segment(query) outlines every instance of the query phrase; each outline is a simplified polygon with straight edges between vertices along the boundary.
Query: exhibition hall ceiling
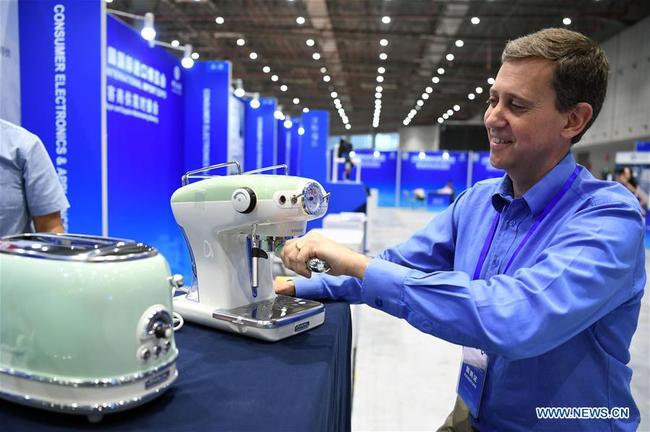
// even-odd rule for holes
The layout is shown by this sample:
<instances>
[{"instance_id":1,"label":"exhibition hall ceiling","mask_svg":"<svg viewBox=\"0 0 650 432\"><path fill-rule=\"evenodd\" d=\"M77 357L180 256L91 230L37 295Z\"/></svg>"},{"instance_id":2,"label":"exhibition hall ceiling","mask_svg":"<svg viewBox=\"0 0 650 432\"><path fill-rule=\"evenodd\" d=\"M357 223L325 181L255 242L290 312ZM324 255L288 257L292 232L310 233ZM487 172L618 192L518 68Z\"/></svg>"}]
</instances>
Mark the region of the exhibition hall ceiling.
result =
<instances>
[{"instance_id":1,"label":"exhibition hall ceiling","mask_svg":"<svg viewBox=\"0 0 650 432\"><path fill-rule=\"evenodd\" d=\"M500 64L500 53L507 40L547 27L565 27L583 32L601 43L650 14L650 1L645 0L198 0L114 0L107 7L140 15L150 12L154 14L158 40L191 44L202 60L219 59L232 61L233 80L240 78L246 91L277 98L286 114L299 116L303 108L330 110L330 130L332 134L395 132L406 123L410 125L432 125L440 118L446 122L479 118L484 109L489 77L495 76ZM125 20L134 26L141 26L137 21Z\"/></svg>"}]
</instances>

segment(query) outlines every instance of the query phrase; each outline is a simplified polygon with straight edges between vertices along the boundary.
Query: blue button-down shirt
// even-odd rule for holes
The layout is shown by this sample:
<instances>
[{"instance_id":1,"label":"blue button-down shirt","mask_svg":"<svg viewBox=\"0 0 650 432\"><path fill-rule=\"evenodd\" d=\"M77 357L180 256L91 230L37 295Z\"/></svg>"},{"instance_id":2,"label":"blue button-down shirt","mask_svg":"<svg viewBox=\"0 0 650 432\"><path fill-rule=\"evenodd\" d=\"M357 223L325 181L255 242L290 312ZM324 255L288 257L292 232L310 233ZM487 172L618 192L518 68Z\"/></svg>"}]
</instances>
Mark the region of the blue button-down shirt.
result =
<instances>
[{"instance_id":1,"label":"blue button-down shirt","mask_svg":"<svg viewBox=\"0 0 650 432\"><path fill-rule=\"evenodd\" d=\"M325 276L296 280L296 292L299 297L343 299L355 303L364 303L406 320L418 329L456 344L483 349L489 356L488 371L478 418L472 423L482 431L589 431L636 430L640 417L630 391L629 345L637 324L645 281L644 225L637 200L619 184L594 179L582 166L572 186L533 233L504 275L504 269L535 219L562 187L577 165L569 153L558 165L520 198L514 198L510 178L486 180L465 191L453 204L405 242L384 251L369 263L363 279ZM552 420L538 419L535 407L629 407L628 419ZM472 279L495 212L500 212L500 219L479 279Z\"/></svg>"}]
</instances>

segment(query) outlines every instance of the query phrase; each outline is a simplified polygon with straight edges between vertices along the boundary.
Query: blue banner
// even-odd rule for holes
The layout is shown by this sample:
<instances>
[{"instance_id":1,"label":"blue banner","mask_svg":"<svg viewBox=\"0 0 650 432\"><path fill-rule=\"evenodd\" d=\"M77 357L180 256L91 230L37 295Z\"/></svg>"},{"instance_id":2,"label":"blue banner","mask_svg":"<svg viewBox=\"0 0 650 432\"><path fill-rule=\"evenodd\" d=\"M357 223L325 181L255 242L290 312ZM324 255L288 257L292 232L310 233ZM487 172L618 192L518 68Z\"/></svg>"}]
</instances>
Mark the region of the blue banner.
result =
<instances>
[{"instance_id":1,"label":"blue banner","mask_svg":"<svg viewBox=\"0 0 650 432\"><path fill-rule=\"evenodd\" d=\"M257 108L252 108L250 99L246 104L245 111L244 158L244 170L249 171L277 164L277 135L276 130L277 124L274 115L276 104L275 98L259 98L260 106Z\"/></svg>"},{"instance_id":2,"label":"blue banner","mask_svg":"<svg viewBox=\"0 0 650 432\"><path fill-rule=\"evenodd\" d=\"M185 159L184 170L188 171L203 167L228 161L229 132L229 120L231 67L229 61L208 61L204 62L195 62L192 68L184 70L185 88Z\"/></svg>"},{"instance_id":3,"label":"blue banner","mask_svg":"<svg viewBox=\"0 0 650 432\"><path fill-rule=\"evenodd\" d=\"M301 130L304 134L304 129L302 129L301 118L290 118L290 123L286 123L286 120L277 120L277 130L278 134L277 145L278 157L277 164L287 164L289 175L298 175L298 155L302 139ZM291 126L289 128L285 127L289 125Z\"/></svg>"},{"instance_id":4,"label":"blue banner","mask_svg":"<svg viewBox=\"0 0 650 432\"><path fill-rule=\"evenodd\" d=\"M151 48L139 34L110 16L107 23L107 93L108 179L108 197L109 235L134 239L153 245L165 256L174 272L184 273L189 284L191 273L191 267L186 245L171 212L170 197L181 184L181 177L184 172L183 162L184 124L183 74L177 59L159 47Z\"/></svg>"},{"instance_id":5,"label":"blue banner","mask_svg":"<svg viewBox=\"0 0 650 432\"><path fill-rule=\"evenodd\" d=\"M471 176L471 186L478 182L485 179L498 177L502 177L505 175L505 171L493 167L491 163L490 164L489 152L471 152L470 154L472 171Z\"/></svg>"},{"instance_id":6,"label":"blue banner","mask_svg":"<svg viewBox=\"0 0 650 432\"><path fill-rule=\"evenodd\" d=\"M103 231L102 196L102 86L101 73L104 20L103 1L49 0L19 2L20 59L21 75L21 108L22 126L39 136L45 144L71 205L70 209L62 214L64 225L69 232L101 235Z\"/></svg>"},{"instance_id":7,"label":"blue banner","mask_svg":"<svg viewBox=\"0 0 650 432\"><path fill-rule=\"evenodd\" d=\"M398 151L387 151L383 152L368 150L359 150L355 152L355 159L359 159L360 166L355 166L351 174L352 179L356 178L356 169L361 169L361 181L369 188L378 190L378 205L384 207L396 206L396 190ZM341 171L338 175L342 175Z\"/></svg>"},{"instance_id":8,"label":"blue banner","mask_svg":"<svg viewBox=\"0 0 650 432\"><path fill-rule=\"evenodd\" d=\"M400 185L400 207L425 207L430 210L438 210L447 206L460 192L466 188L467 182L468 156L466 152L403 152L401 158Z\"/></svg>"},{"instance_id":9,"label":"blue banner","mask_svg":"<svg viewBox=\"0 0 650 432\"><path fill-rule=\"evenodd\" d=\"M323 184L327 181L327 143L329 132L329 115L328 111L312 110L302 115L302 126L305 132L302 138L298 156L299 160L298 171L298 175L314 179Z\"/></svg>"}]
</instances>

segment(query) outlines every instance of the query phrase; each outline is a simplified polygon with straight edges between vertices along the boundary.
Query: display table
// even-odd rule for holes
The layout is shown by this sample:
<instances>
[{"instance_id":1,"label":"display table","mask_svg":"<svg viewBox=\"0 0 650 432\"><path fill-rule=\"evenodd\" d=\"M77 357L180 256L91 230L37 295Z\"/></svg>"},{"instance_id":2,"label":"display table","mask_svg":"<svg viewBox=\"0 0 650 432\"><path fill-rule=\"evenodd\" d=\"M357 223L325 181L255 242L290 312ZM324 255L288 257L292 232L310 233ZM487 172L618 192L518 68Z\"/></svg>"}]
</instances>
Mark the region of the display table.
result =
<instances>
[{"instance_id":1,"label":"display table","mask_svg":"<svg viewBox=\"0 0 650 432\"><path fill-rule=\"evenodd\" d=\"M154 401L128 411L107 415L99 424L91 424L83 417L48 412L0 400L0 431L68 431L72 430L175 431L349 431L351 427L351 376L350 359L351 327L349 305L342 303L327 303L325 324L309 331L275 343L254 340L204 327L187 324L175 335L180 354L177 362L179 377L170 390Z\"/></svg>"}]
</instances>

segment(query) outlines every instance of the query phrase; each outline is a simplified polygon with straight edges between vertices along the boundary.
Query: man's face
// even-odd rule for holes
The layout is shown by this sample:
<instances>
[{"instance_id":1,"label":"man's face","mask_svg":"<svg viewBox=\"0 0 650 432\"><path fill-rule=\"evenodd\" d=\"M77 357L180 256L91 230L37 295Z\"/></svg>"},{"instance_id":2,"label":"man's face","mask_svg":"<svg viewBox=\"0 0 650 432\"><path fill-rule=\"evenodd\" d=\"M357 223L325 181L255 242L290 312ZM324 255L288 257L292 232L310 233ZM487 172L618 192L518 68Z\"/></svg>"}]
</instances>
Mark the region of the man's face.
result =
<instances>
[{"instance_id":1,"label":"man's face","mask_svg":"<svg viewBox=\"0 0 650 432\"><path fill-rule=\"evenodd\" d=\"M499 70L494 84L491 89L484 121L490 142L490 161L494 167L504 169L515 182L533 183L540 179L566 154L570 145L561 135L561 131L567 121L567 114L559 112L556 107L556 95L552 85L552 79L556 64L548 60L540 59L523 59L505 62Z\"/></svg>"}]
</instances>

